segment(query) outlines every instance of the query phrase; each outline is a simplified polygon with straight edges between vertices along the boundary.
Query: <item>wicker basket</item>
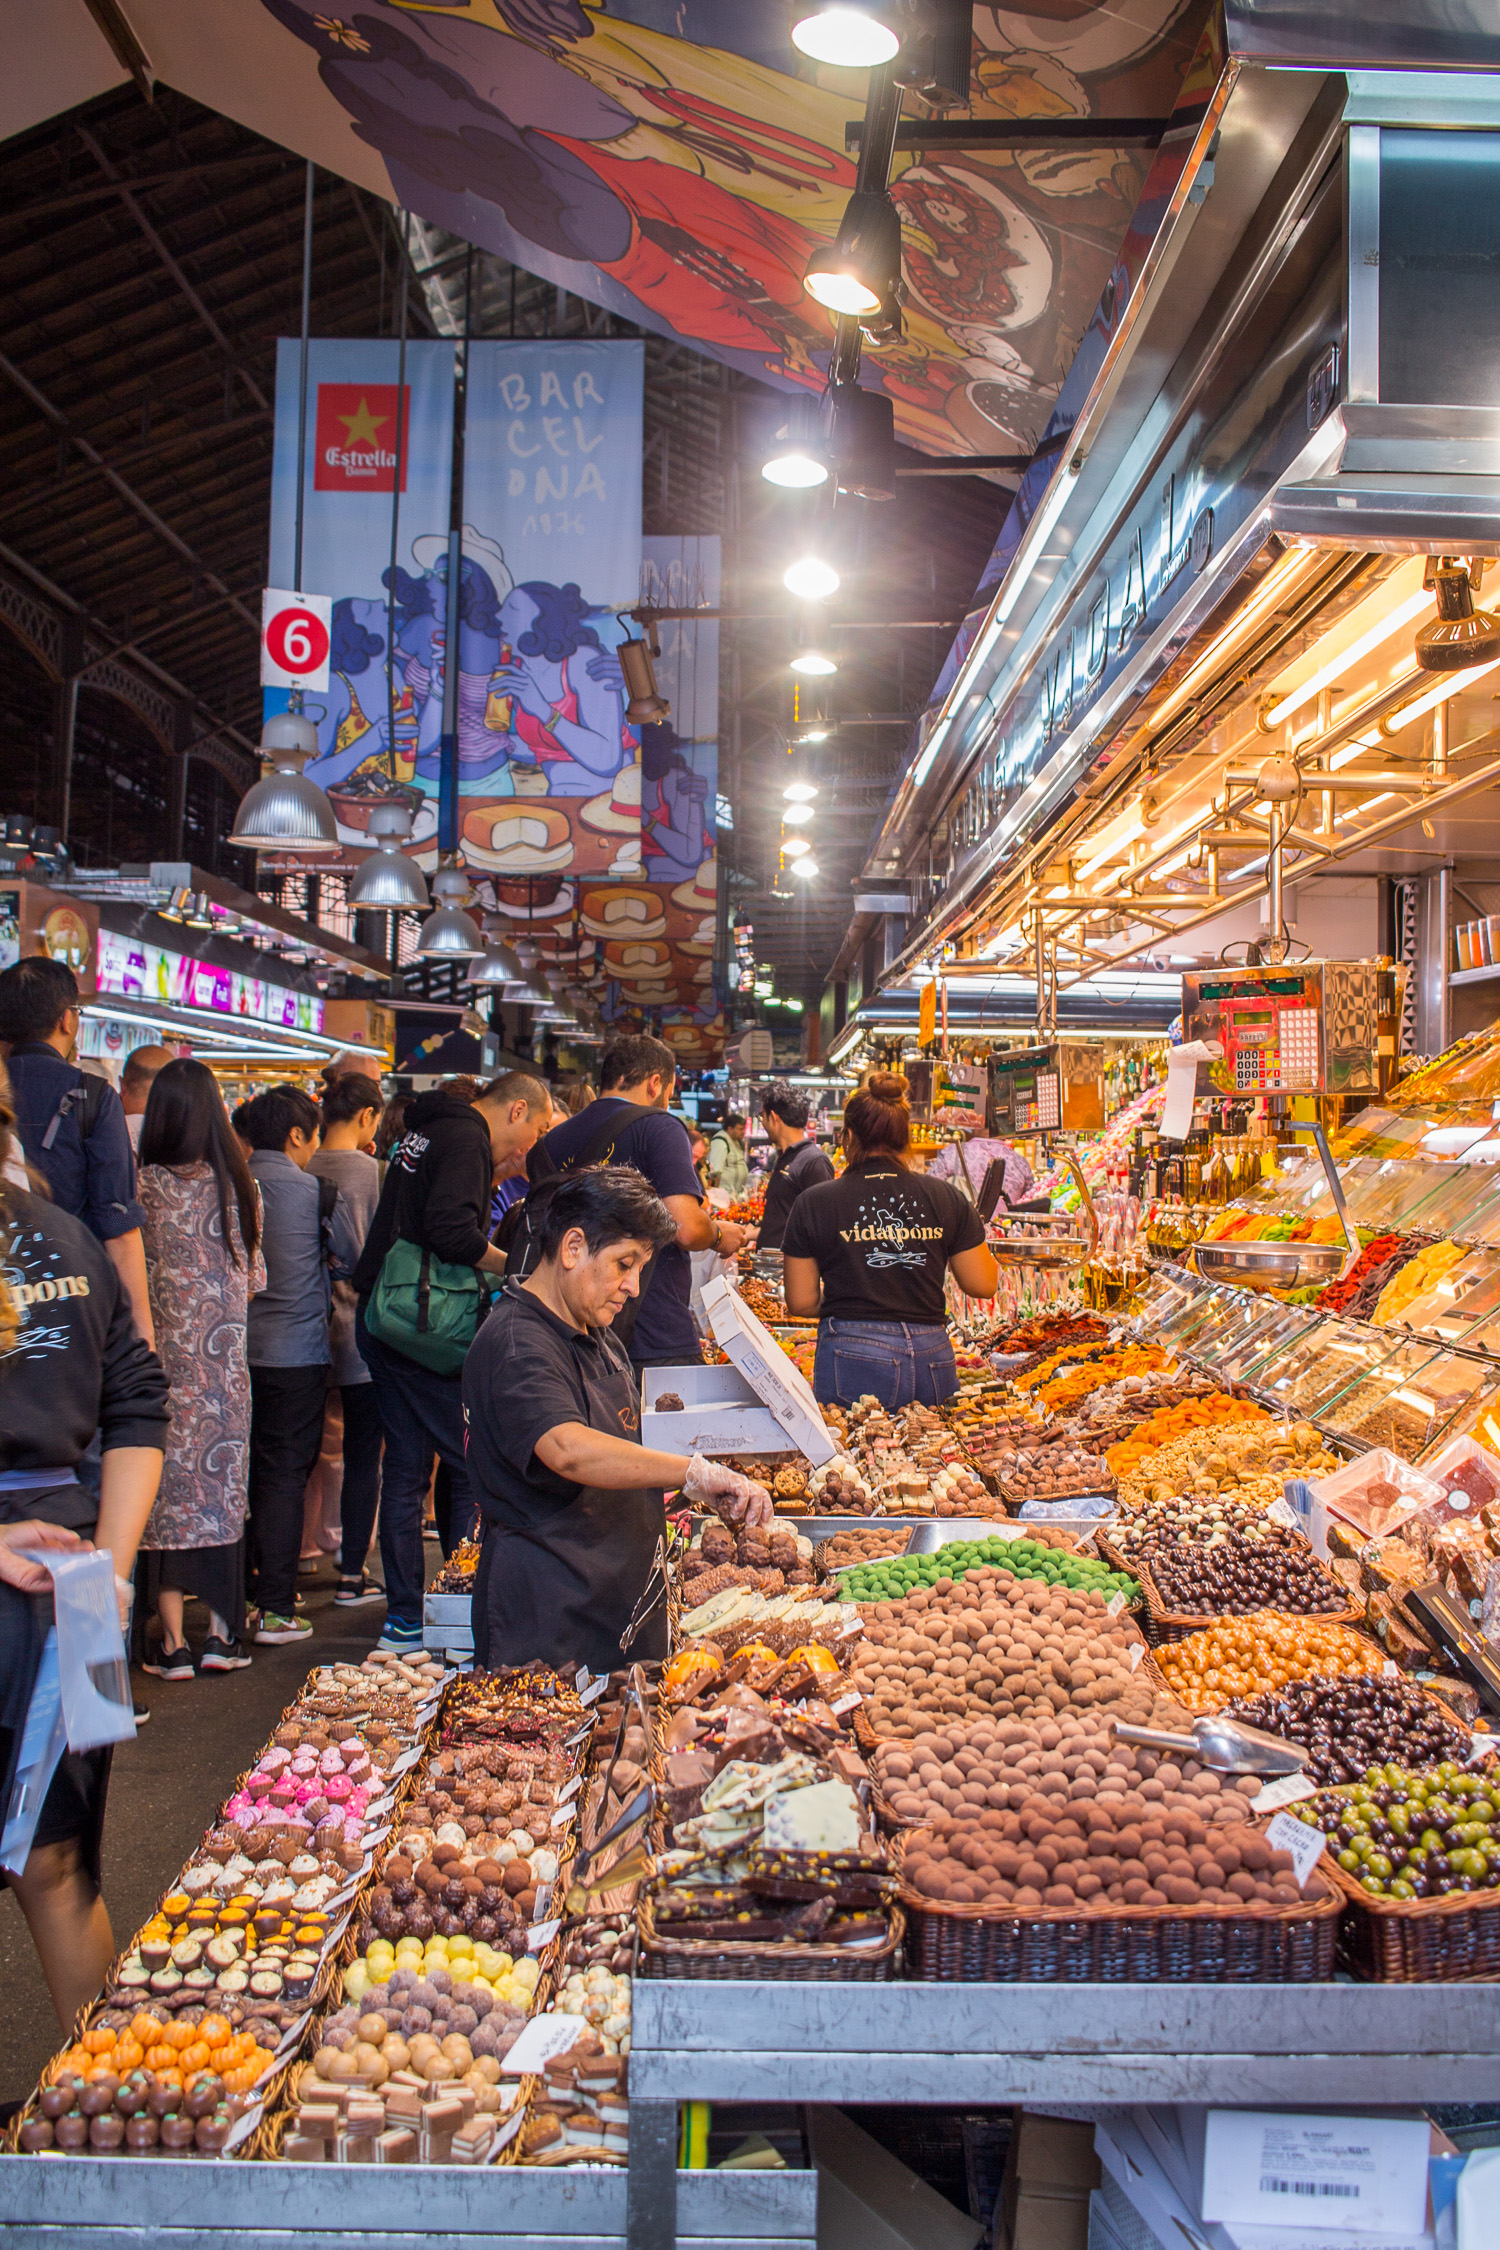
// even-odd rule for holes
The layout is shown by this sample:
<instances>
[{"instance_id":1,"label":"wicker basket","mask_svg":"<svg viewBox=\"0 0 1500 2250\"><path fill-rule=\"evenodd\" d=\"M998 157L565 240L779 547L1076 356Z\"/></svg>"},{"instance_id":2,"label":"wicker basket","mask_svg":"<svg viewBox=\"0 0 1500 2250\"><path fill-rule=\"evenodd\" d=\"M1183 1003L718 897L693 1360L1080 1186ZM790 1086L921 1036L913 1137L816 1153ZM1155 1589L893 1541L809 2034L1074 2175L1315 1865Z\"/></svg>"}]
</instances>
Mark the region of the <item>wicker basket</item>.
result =
<instances>
[{"instance_id":1,"label":"wicker basket","mask_svg":"<svg viewBox=\"0 0 1500 2250\"><path fill-rule=\"evenodd\" d=\"M1329 1981L1333 1976L1341 1899L1337 1890L1315 1871L1299 1904L1255 1913L1211 1905L1183 1908L1120 1905L1092 1914L1045 1906L1005 1917L977 1905L931 1902L903 1883L900 1894L909 1918L908 1958L910 1974L923 1981L992 1982L1292 1983ZM916 1831L899 1836L892 1848L899 1870Z\"/></svg>"},{"instance_id":2,"label":"wicker basket","mask_svg":"<svg viewBox=\"0 0 1500 2250\"><path fill-rule=\"evenodd\" d=\"M1339 1963L1358 1979L1381 1982L1492 1981L1500 1977L1500 1888L1422 1900L1392 1900L1372 1896L1327 1853L1319 1869L1329 1875L1339 1891L1344 1908L1339 1929Z\"/></svg>"},{"instance_id":3,"label":"wicker basket","mask_svg":"<svg viewBox=\"0 0 1500 2250\"><path fill-rule=\"evenodd\" d=\"M1171 1611L1158 1589L1148 1564L1143 1561L1133 1566L1132 1573L1141 1584L1144 1600L1143 1630L1152 1646L1174 1643L1226 1621L1225 1613L1215 1612L1195 1615ZM1358 1628L1366 1622L1363 1608L1342 1606L1338 1610L1296 1614L1318 1624ZM1328 1586L1342 1595L1347 1592L1331 1574L1324 1572Z\"/></svg>"},{"instance_id":4,"label":"wicker basket","mask_svg":"<svg viewBox=\"0 0 1500 2250\"><path fill-rule=\"evenodd\" d=\"M857 1746L869 1758L885 1743L905 1741L910 1738L876 1733L867 1715L868 1705L862 1702L852 1713L852 1729ZM1175 1697L1173 1692L1147 1648L1133 1676L1135 1686L1151 1690L1153 1696ZM964 1716L949 1714L931 1714L931 1725L967 1724L969 1717L995 1716L991 1707L983 1706ZM1076 1706L1107 1715L1112 1705Z\"/></svg>"},{"instance_id":5,"label":"wicker basket","mask_svg":"<svg viewBox=\"0 0 1500 2250\"><path fill-rule=\"evenodd\" d=\"M887 1981L894 1974L905 1931L905 1917L898 1906L889 1911L888 1937L879 1947L859 1948L824 1944L784 1945L723 1940L710 1943L663 1937L656 1932L650 1898L643 1896L639 1906L640 1972L646 1977L706 1980L841 1981Z\"/></svg>"}]
</instances>

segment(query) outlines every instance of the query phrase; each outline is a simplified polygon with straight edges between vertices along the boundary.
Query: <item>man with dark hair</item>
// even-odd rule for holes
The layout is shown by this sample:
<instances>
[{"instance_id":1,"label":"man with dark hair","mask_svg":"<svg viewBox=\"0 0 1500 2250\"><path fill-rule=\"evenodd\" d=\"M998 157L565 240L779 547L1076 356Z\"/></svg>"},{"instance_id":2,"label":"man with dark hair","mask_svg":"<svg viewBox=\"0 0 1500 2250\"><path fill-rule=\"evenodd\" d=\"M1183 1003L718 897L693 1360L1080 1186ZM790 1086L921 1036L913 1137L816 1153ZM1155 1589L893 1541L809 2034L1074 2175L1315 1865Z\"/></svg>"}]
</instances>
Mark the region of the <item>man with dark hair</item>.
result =
<instances>
[{"instance_id":1,"label":"man with dark hair","mask_svg":"<svg viewBox=\"0 0 1500 2250\"><path fill-rule=\"evenodd\" d=\"M66 965L39 954L17 962L0 974L0 1040L9 1045L8 1066L18 1134L28 1163L46 1179L56 1206L81 1220L103 1245L125 1291L138 1332L150 1347L155 1348L132 1145L120 1099L106 1080L84 1073L72 1061L81 1021L78 981Z\"/></svg>"},{"instance_id":2,"label":"man with dark hair","mask_svg":"<svg viewBox=\"0 0 1500 2250\"><path fill-rule=\"evenodd\" d=\"M138 1152L143 1118L152 1086L160 1070L175 1059L171 1049L159 1044L149 1043L132 1050L123 1067L120 1085L120 1097L133 1150Z\"/></svg>"},{"instance_id":3,"label":"man with dark hair","mask_svg":"<svg viewBox=\"0 0 1500 2250\"><path fill-rule=\"evenodd\" d=\"M387 1622L379 1647L388 1653L421 1646L423 1593L422 1512L435 1451L450 1471L452 1488L445 1557L473 1525L473 1502L466 1468L459 1375L440 1373L370 1333L368 1308L387 1256L398 1241L414 1244L433 1260L501 1278L505 1257L490 1247L488 1228L493 1184L521 1169L550 1113L550 1096L538 1078L512 1071L480 1088L476 1100L443 1085L411 1102L401 1138L393 1148L373 1221L352 1278L360 1307L355 1330L357 1348L375 1383L385 1440L380 1513L380 1543L387 1598Z\"/></svg>"},{"instance_id":4,"label":"man with dark hair","mask_svg":"<svg viewBox=\"0 0 1500 2250\"><path fill-rule=\"evenodd\" d=\"M782 1081L775 1081L762 1092L762 1114L766 1132L778 1151L769 1177L758 1240L759 1248L781 1250L793 1203L807 1188L833 1181L836 1172L828 1156L806 1134L811 1105L803 1094Z\"/></svg>"},{"instance_id":5,"label":"man with dark hair","mask_svg":"<svg viewBox=\"0 0 1500 2250\"><path fill-rule=\"evenodd\" d=\"M355 1341L356 1296L349 1278L358 1262L377 1207L381 1187L379 1167L368 1149L379 1123L383 1098L378 1081L360 1071L325 1076L326 1089L321 1106L322 1140L308 1168L318 1180L332 1182L337 1197L330 1226L333 1301L331 1325L332 1385L340 1394L337 1408L329 1401L329 1418L337 1411L341 1422L339 1508L341 1555L335 1606L353 1607L383 1600L383 1591L366 1577L364 1568L377 1515L383 1433L375 1387Z\"/></svg>"},{"instance_id":6,"label":"man with dark hair","mask_svg":"<svg viewBox=\"0 0 1500 2250\"><path fill-rule=\"evenodd\" d=\"M529 1168L534 1182L552 1171L571 1173L590 1165L632 1166L642 1174L666 1206L676 1234L655 1251L640 1285L638 1307L618 1324L635 1367L696 1362L702 1355L690 1308L692 1251L711 1248L732 1256L747 1240L746 1230L709 1210L693 1163L687 1131L681 1120L665 1114L674 1090L677 1063L671 1049L654 1037L639 1033L612 1040L602 1055L599 1098L547 1134Z\"/></svg>"},{"instance_id":7,"label":"man with dark hair","mask_svg":"<svg viewBox=\"0 0 1500 2250\"><path fill-rule=\"evenodd\" d=\"M735 1521L767 1523L772 1505L763 1487L704 1459L642 1448L636 1376L610 1325L636 1292L651 1256L675 1241L679 1227L662 1201L633 1167L600 1166L548 1179L533 1189L539 1260L525 1281L509 1280L466 1360L462 1381L470 1466L485 1531L473 1598L474 1653L480 1666L580 1663L599 1673L668 1654L663 1491L669 1487Z\"/></svg>"},{"instance_id":8,"label":"man with dark hair","mask_svg":"<svg viewBox=\"0 0 1500 2250\"><path fill-rule=\"evenodd\" d=\"M749 1169L745 1147L747 1119L740 1113L730 1111L710 1139L706 1165L710 1183L724 1190L733 1202L741 1201L748 1187Z\"/></svg>"},{"instance_id":9,"label":"man with dark hair","mask_svg":"<svg viewBox=\"0 0 1500 2250\"><path fill-rule=\"evenodd\" d=\"M323 1238L324 1201L330 1213L337 1193L307 1173L320 1136L318 1108L300 1088L283 1084L258 1095L235 1112L235 1129L250 1148L249 1167L262 1196L266 1289L250 1299L246 1334L252 1403L249 1459L247 1596L260 1611L255 1641L279 1646L308 1638L312 1627L295 1615L305 1489L320 1450L331 1357L329 1340L330 1278Z\"/></svg>"}]
</instances>

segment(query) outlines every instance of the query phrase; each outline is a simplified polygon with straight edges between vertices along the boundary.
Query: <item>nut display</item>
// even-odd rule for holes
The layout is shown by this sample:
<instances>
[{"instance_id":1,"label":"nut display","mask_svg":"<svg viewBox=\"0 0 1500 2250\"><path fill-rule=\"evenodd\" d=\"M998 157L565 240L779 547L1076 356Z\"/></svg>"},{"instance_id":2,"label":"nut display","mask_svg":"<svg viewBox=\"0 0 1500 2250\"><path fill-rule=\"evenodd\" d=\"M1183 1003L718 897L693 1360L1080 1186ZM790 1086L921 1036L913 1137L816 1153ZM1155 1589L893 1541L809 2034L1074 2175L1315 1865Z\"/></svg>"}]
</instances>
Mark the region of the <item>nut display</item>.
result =
<instances>
[{"instance_id":1,"label":"nut display","mask_svg":"<svg viewBox=\"0 0 1500 2250\"><path fill-rule=\"evenodd\" d=\"M1378 1673L1384 1660L1378 1643L1348 1627L1263 1610L1241 1619L1225 1620L1154 1652L1156 1663L1174 1693L1193 1714L1221 1709L1228 1702L1280 1687L1288 1681L1326 1675Z\"/></svg>"},{"instance_id":2,"label":"nut display","mask_svg":"<svg viewBox=\"0 0 1500 2250\"><path fill-rule=\"evenodd\" d=\"M1165 1608L1179 1614L1241 1616L1267 1609L1308 1616L1346 1613L1350 1606L1348 1594L1319 1564L1298 1532L1274 1529L1256 1540L1231 1530L1212 1544L1176 1546L1151 1558L1151 1579Z\"/></svg>"},{"instance_id":3,"label":"nut display","mask_svg":"<svg viewBox=\"0 0 1500 2250\"><path fill-rule=\"evenodd\" d=\"M978 1541L950 1541L935 1553L905 1556L858 1566L844 1575L843 1598L856 1602L898 1602L914 1591L945 1581L961 1581L967 1573L1000 1567L1012 1579L1035 1579L1051 1585L1101 1591L1105 1598L1122 1592L1128 1602L1139 1597L1138 1582L1092 1557L1075 1554L1025 1538L1003 1539L997 1537Z\"/></svg>"},{"instance_id":4,"label":"nut display","mask_svg":"<svg viewBox=\"0 0 1500 2250\"><path fill-rule=\"evenodd\" d=\"M1149 1500L1134 1514L1113 1519L1104 1535L1111 1547L1149 1563L1157 1555L1182 1546L1213 1546L1232 1532L1256 1540L1274 1530L1258 1501L1237 1498L1228 1492L1209 1498L1191 1495Z\"/></svg>"},{"instance_id":5,"label":"nut display","mask_svg":"<svg viewBox=\"0 0 1500 2250\"><path fill-rule=\"evenodd\" d=\"M1103 1593L1015 1577L1009 1570L986 1566L958 1581L944 1580L897 1603L879 1602L866 1617L865 1638L851 1666L850 1685L866 1696L866 1714L876 1735L913 1737L947 1717L1053 1715L1071 1706L1141 1704L1149 1714L1151 1693L1135 1686L1131 1649L1141 1646L1122 1618L1110 1618Z\"/></svg>"},{"instance_id":6,"label":"nut display","mask_svg":"<svg viewBox=\"0 0 1500 2250\"><path fill-rule=\"evenodd\" d=\"M825 1577L849 1564L899 1554L911 1533L905 1526L891 1530L881 1523L867 1527L852 1527L839 1531L820 1544L816 1551L818 1568Z\"/></svg>"},{"instance_id":7,"label":"nut display","mask_svg":"<svg viewBox=\"0 0 1500 2250\"><path fill-rule=\"evenodd\" d=\"M1266 1911L1301 1902L1290 1853L1275 1849L1249 1824L1226 1825L1210 1838L1201 1820L1187 1816L1117 1822L1108 1816L1096 1827L1066 1816L1054 1825L1038 1813L1028 1828L1021 1816L1000 1816L995 1829L975 1836L968 1824L944 1820L916 1833L903 1858L903 1874L913 1890L935 1901L991 1906L1000 1911L1028 1911L1047 1906L1073 1913L1112 1911L1124 1906L1185 1909L1205 1906L1244 1912ZM1001 1831L1001 1821L1016 1831L1014 1839Z\"/></svg>"},{"instance_id":8,"label":"nut display","mask_svg":"<svg viewBox=\"0 0 1500 2250\"><path fill-rule=\"evenodd\" d=\"M1196 1448L1183 1455L1171 1454L1165 1460L1153 1462L1151 1457L1166 1452L1176 1441L1191 1440L1206 1430L1219 1430L1236 1423L1270 1421L1266 1410L1247 1400L1238 1399L1220 1391L1176 1402L1159 1410L1140 1424L1130 1437L1110 1448L1106 1457L1112 1470L1121 1480L1123 1497L1131 1497L1124 1489L1150 1462L1159 1476L1168 1476L1179 1461L1193 1458Z\"/></svg>"},{"instance_id":9,"label":"nut display","mask_svg":"<svg viewBox=\"0 0 1500 2250\"><path fill-rule=\"evenodd\" d=\"M1102 1458L1085 1447L1059 1444L989 1456L985 1465L1002 1481L1007 1499L1015 1505L1030 1500L1054 1500L1087 1493L1109 1493L1115 1489L1115 1478Z\"/></svg>"},{"instance_id":10,"label":"nut display","mask_svg":"<svg viewBox=\"0 0 1500 2250\"><path fill-rule=\"evenodd\" d=\"M1230 1703L1227 1714L1275 1736L1305 1745L1311 1754L1303 1770L1309 1780L1328 1786L1357 1781L1371 1768L1392 1760L1416 1770L1466 1756L1471 1737L1438 1702L1412 1683L1377 1676L1293 1681L1274 1692Z\"/></svg>"},{"instance_id":11,"label":"nut display","mask_svg":"<svg viewBox=\"0 0 1500 2250\"><path fill-rule=\"evenodd\" d=\"M1494 1776L1482 1776L1451 1761L1420 1773L1389 1763L1346 1790L1319 1796L1293 1808L1297 1817L1328 1834L1339 1864L1370 1895L1404 1901L1500 1888L1500 1792Z\"/></svg>"}]
</instances>

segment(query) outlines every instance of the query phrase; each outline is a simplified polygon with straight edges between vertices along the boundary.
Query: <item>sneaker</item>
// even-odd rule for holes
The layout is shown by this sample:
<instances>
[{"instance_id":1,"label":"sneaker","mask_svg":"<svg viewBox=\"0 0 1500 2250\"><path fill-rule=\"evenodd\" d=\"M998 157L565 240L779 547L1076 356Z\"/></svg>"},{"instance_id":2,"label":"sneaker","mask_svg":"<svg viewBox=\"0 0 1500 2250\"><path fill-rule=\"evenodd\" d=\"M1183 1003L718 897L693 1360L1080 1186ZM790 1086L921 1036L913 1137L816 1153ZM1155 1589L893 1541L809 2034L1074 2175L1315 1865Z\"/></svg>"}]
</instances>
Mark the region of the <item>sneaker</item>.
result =
<instances>
[{"instance_id":1,"label":"sneaker","mask_svg":"<svg viewBox=\"0 0 1500 2250\"><path fill-rule=\"evenodd\" d=\"M435 1522L425 1522L423 1528L423 1540L435 1543L440 1541L440 1534Z\"/></svg>"},{"instance_id":2,"label":"sneaker","mask_svg":"<svg viewBox=\"0 0 1500 2250\"><path fill-rule=\"evenodd\" d=\"M340 1577L334 1596L334 1606L358 1606L386 1600L385 1590L362 1573L354 1577Z\"/></svg>"},{"instance_id":3,"label":"sneaker","mask_svg":"<svg viewBox=\"0 0 1500 2250\"><path fill-rule=\"evenodd\" d=\"M305 1577L316 1576L322 1558L317 1555L299 1557L298 1570L299 1575Z\"/></svg>"},{"instance_id":4,"label":"sneaker","mask_svg":"<svg viewBox=\"0 0 1500 2250\"><path fill-rule=\"evenodd\" d=\"M254 1637L258 1644L280 1645L299 1642L312 1637L312 1626L303 1619L271 1612L262 1612Z\"/></svg>"},{"instance_id":5,"label":"sneaker","mask_svg":"<svg viewBox=\"0 0 1500 2250\"><path fill-rule=\"evenodd\" d=\"M169 1681L185 1681L196 1677L196 1665L190 1649L186 1644L171 1651L159 1643L153 1656L148 1656L141 1667L147 1674Z\"/></svg>"},{"instance_id":6,"label":"sneaker","mask_svg":"<svg viewBox=\"0 0 1500 2250\"><path fill-rule=\"evenodd\" d=\"M389 1620L376 1644L375 1653L384 1655L407 1654L421 1649L423 1645L423 1630L421 1626L407 1626Z\"/></svg>"},{"instance_id":7,"label":"sneaker","mask_svg":"<svg viewBox=\"0 0 1500 2250\"><path fill-rule=\"evenodd\" d=\"M239 1641L227 1641L217 1636L209 1636L205 1641L199 1667L203 1671L226 1672L250 1666L253 1660Z\"/></svg>"},{"instance_id":8,"label":"sneaker","mask_svg":"<svg viewBox=\"0 0 1500 2250\"><path fill-rule=\"evenodd\" d=\"M149 1721L151 1714L150 1708L133 1703L133 1715L137 1729Z\"/></svg>"}]
</instances>

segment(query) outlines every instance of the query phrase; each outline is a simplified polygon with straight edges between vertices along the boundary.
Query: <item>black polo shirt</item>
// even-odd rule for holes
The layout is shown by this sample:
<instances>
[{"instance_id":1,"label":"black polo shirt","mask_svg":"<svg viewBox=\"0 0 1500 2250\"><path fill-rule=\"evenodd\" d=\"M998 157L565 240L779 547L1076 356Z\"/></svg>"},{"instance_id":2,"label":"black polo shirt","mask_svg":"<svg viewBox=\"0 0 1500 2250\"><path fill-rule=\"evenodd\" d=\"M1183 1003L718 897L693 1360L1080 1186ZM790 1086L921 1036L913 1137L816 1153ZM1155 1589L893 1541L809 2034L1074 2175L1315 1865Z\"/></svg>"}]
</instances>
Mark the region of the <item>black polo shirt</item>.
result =
<instances>
[{"instance_id":1,"label":"black polo shirt","mask_svg":"<svg viewBox=\"0 0 1500 2250\"><path fill-rule=\"evenodd\" d=\"M779 1151L769 1176L758 1240L760 1249L782 1249L788 1219L794 1202L806 1189L834 1181L836 1176L831 1160L815 1142L803 1140Z\"/></svg>"},{"instance_id":2,"label":"black polo shirt","mask_svg":"<svg viewBox=\"0 0 1500 2250\"><path fill-rule=\"evenodd\" d=\"M548 1431L573 1422L639 1443L639 1399L628 1355L608 1330L576 1331L555 1315L532 1291L514 1281L506 1283L466 1358L462 1379L469 1473L485 1534L473 1606L476 1659L482 1666L517 1665L536 1659L556 1667L584 1663L595 1673L668 1652L665 1581L656 1568L666 1534L662 1491L641 1486L623 1491L581 1486L548 1469L536 1456L536 1444Z\"/></svg>"},{"instance_id":3,"label":"black polo shirt","mask_svg":"<svg viewBox=\"0 0 1500 2250\"><path fill-rule=\"evenodd\" d=\"M944 1292L946 1266L953 1255L984 1244L984 1226L973 1206L951 1185L902 1168L887 1156L872 1156L853 1163L835 1183L812 1188L797 1198L790 1214L783 1243L784 1256L815 1259L820 1270L823 1318L943 1325L947 1319Z\"/></svg>"}]
</instances>

